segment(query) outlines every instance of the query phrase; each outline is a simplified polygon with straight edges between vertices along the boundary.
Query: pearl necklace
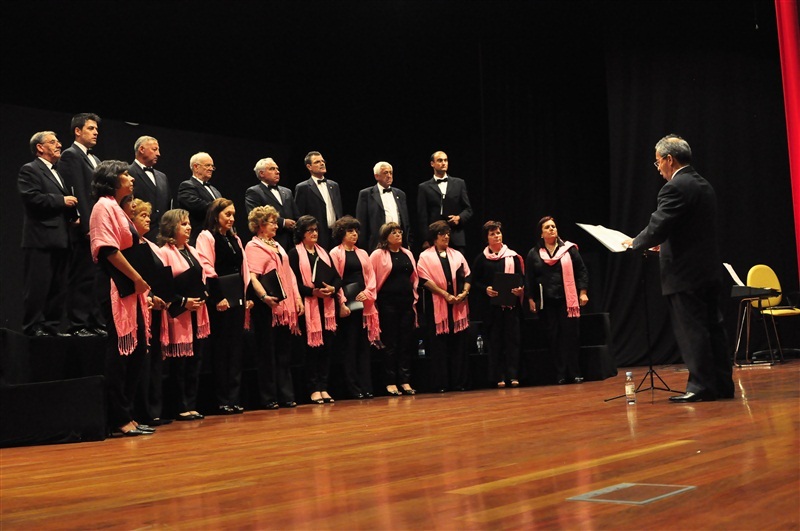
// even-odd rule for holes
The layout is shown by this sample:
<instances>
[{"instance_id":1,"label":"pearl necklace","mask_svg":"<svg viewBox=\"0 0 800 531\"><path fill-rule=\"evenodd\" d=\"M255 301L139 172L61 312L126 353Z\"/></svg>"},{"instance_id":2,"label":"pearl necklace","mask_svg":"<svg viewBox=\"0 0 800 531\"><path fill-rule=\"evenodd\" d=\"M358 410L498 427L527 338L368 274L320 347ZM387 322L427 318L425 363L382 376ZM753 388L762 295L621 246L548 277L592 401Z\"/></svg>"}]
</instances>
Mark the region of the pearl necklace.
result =
<instances>
[{"instance_id":1,"label":"pearl necklace","mask_svg":"<svg viewBox=\"0 0 800 531\"><path fill-rule=\"evenodd\" d=\"M274 239L269 239L261 237L259 237L260 240L269 246L274 247L272 248L277 248L277 241L276 243Z\"/></svg>"}]
</instances>

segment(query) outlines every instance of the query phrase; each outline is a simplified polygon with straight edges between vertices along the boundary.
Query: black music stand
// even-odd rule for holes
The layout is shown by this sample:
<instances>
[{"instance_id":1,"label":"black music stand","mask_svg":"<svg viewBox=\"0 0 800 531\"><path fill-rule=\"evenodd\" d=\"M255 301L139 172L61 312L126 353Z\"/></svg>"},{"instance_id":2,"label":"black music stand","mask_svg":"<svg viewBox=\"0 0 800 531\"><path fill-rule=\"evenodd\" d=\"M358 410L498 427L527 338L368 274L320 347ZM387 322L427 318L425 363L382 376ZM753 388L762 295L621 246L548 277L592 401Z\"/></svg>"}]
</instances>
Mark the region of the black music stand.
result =
<instances>
[{"instance_id":1,"label":"black music stand","mask_svg":"<svg viewBox=\"0 0 800 531\"><path fill-rule=\"evenodd\" d=\"M636 388L636 393L652 390L657 390L681 394L685 394L685 391L672 390L669 386L658 374L653 366L652 349L650 337L649 308L647 292L647 263L649 250L645 250L642 255L642 286L644 307L647 354L649 366L648 370L643 378ZM606 402L626 397L626 394L621 395L603 400ZM654 377L658 379L664 387L656 387ZM643 389L643 386L649 375L650 382L649 386Z\"/></svg>"}]
</instances>

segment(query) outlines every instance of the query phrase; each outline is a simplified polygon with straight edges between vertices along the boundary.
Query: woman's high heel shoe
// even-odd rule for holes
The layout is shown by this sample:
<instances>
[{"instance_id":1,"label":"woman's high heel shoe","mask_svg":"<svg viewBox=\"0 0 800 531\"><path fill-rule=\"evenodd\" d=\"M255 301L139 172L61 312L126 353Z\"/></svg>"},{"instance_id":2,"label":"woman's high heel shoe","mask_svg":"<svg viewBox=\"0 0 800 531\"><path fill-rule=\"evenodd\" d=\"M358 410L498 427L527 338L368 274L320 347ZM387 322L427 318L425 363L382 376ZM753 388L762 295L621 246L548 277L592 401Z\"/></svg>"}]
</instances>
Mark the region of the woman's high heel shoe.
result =
<instances>
[{"instance_id":1,"label":"woman's high heel shoe","mask_svg":"<svg viewBox=\"0 0 800 531\"><path fill-rule=\"evenodd\" d=\"M312 403L320 404L324 404L324 400L319 392L315 392L311 395L310 399Z\"/></svg>"},{"instance_id":2,"label":"woman's high heel shoe","mask_svg":"<svg viewBox=\"0 0 800 531\"><path fill-rule=\"evenodd\" d=\"M397 386L387 386L386 390L389 395L396 396L401 396L402 393L395 387Z\"/></svg>"}]
</instances>

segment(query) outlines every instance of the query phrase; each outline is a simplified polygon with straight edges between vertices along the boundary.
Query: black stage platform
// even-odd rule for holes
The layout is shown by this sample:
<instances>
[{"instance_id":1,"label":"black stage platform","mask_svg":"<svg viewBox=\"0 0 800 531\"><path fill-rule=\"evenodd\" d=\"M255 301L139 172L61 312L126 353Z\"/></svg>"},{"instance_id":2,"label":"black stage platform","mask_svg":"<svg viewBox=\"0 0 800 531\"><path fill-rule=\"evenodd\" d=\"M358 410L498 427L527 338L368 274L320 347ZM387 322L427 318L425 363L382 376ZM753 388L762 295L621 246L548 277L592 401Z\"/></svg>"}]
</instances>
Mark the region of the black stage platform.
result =
<instances>
[{"instance_id":1,"label":"black stage platform","mask_svg":"<svg viewBox=\"0 0 800 531\"><path fill-rule=\"evenodd\" d=\"M0 447L104 439L103 355L105 339L97 337L30 337L5 329L0 331ZM581 316L581 368L586 381L601 380L617 374L616 364L611 353L609 316L603 312ZM547 351L545 336L537 319L527 319L522 325L521 385L548 385L555 383L555 370ZM245 337L245 348L242 404L247 409L256 409L258 405L252 334L248 332ZM470 361L471 388L478 389L493 386L486 380L488 355L477 353L476 339L482 328L479 321L471 322ZM198 410L204 413L215 411L210 360L203 360ZM293 375L298 403L303 404L307 399L303 366L304 351L302 338L296 338ZM420 392L428 392L428 358L414 357L412 369L412 385ZM335 358L331 368L330 393L339 400L347 397L340 360ZM373 384L378 396L383 392L382 355L377 351L373 351ZM172 403L168 376L165 380L165 405ZM168 418L176 413L167 407L163 415Z\"/></svg>"}]
</instances>

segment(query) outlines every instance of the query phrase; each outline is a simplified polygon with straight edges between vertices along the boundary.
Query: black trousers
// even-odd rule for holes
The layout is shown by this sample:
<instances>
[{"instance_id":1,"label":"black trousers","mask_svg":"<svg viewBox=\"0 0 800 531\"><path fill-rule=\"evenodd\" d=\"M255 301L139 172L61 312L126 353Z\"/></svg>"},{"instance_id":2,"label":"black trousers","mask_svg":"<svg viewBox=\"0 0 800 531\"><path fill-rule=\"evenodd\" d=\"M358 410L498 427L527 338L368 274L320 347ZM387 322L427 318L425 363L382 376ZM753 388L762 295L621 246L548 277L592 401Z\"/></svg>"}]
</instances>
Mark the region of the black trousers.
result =
<instances>
[{"instance_id":1,"label":"black trousers","mask_svg":"<svg viewBox=\"0 0 800 531\"><path fill-rule=\"evenodd\" d=\"M113 319L110 300L103 300L102 305L106 319L109 324L105 358L105 374L109 429L119 428L134 420L134 400L147 350L143 315L142 308L137 308L137 347L128 355L123 355L119 352L117 331Z\"/></svg>"},{"instance_id":2,"label":"black trousers","mask_svg":"<svg viewBox=\"0 0 800 531\"><path fill-rule=\"evenodd\" d=\"M343 356L343 365L346 383L349 393L353 396L360 394L373 392L371 372L370 348L367 331L363 326L363 310L353 311L348 317L339 318L337 336L338 344Z\"/></svg>"},{"instance_id":3,"label":"black trousers","mask_svg":"<svg viewBox=\"0 0 800 531\"><path fill-rule=\"evenodd\" d=\"M230 406L239 405L242 371L244 323L244 306L238 306L222 312L218 311L213 303L208 309L211 328L210 340L212 353L216 400L219 406Z\"/></svg>"},{"instance_id":4,"label":"black trousers","mask_svg":"<svg viewBox=\"0 0 800 531\"><path fill-rule=\"evenodd\" d=\"M468 364L467 341L469 335L467 329L457 333L452 333L452 324L449 333L436 335L434 326L429 331L428 344L432 365L431 382L435 390L449 389L454 390L465 390L468 382Z\"/></svg>"},{"instance_id":5,"label":"black trousers","mask_svg":"<svg viewBox=\"0 0 800 531\"><path fill-rule=\"evenodd\" d=\"M196 411L201 368L202 368L204 354L208 343L208 338L200 339L195 338L193 342L193 356L177 357L171 358L169 362L174 379L177 392L176 401L177 399L176 409L177 413L187 413L192 411Z\"/></svg>"},{"instance_id":6,"label":"black trousers","mask_svg":"<svg viewBox=\"0 0 800 531\"><path fill-rule=\"evenodd\" d=\"M28 333L38 327L53 332L57 330L62 320L64 312L66 297L66 275L69 258L69 249L46 250L26 248L24 252L23 291L23 317L22 324L23 332Z\"/></svg>"},{"instance_id":7,"label":"black trousers","mask_svg":"<svg viewBox=\"0 0 800 531\"><path fill-rule=\"evenodd\" d=\"M136 402L136 416L144 422L162 417L163 409L164 364L162 358L160 335L162 311L151 311L151 344L144 360Z\"/></svg>"},{"instance_id":8,"label":"black trousers","mask_svg":"<svg viewBox=\"0 0 800 531\"><path fill-rule=\"evenodd\" d=\"M503 381L517 380L519 369L520 341L520 311L518 307L508 308L497 306L490 306L487 316L487 339L489 347L489 382L493 384Z\"/></svg>"},{"instance_id":9,"label":"black trousers","mask_svg":"<svg viewBox=\"0 0 800 531\"><path fill-rule=\"evenodd\" d=\"M95 288L95 278L98 273L98 266L92 261L89 239L80 233L76 238L70 251L69 266L66 300L67 316L70 331L74 331L84 328L103 328L105 323L98 302L98 297Z\"/></svg>"},{"instance_id":10,"label":"black trousers","mask_svg":"<svg viewBox=\"0 0 800 531\"><path fill-rule=\"evenodd\" d=\"M696 393L706 393L716 397L733 397L734 387L732 376L732 362L726 347L727 342L722 313L719 308L720 286L716 284L705 288L668 295L667 299L676 340L684 361L689 371L689 376L686 391Z\"/></svg>"},{"instance_id":11,"label":"black trousers","mask_svg":"<svg viewBox=\"0 0 800 531\"><path fill-rule=\"evenodd\" d=\"M292 335L288 326L272 326L272 310L267 304L257 301L251 312L251 321L253 326L256 346L255 359L258 374L259 392L260 403L263 407L272 402L291 402L295 400L293 380L291 372L292 352Z\"/></svg>"},{"instance_id":12,"label":"black trousers","mask_svg":"<svg viewBox=\"0 0 800 531\"><path fill-rule=\"evenodd\" d=\"M380 317L381 335L381 342L385 345L384 354L385 385L401 385L410 383L411 368L411 361L415 346L413 299L410 303L401 305L383 302L378 297L377 304Z\"/></svg>"},{"instance_id":13,"label":"black trousers","mask_svg":"<svg viewBox=\"0 0 800 531\"><path fill-rule=\"evenodd\" d=\"M544 320L545 328L547 332L550 350L556 370L557 380L564 379L568 381L581 376L579 360L579 318L571 318L567 316L566 299L545 299L543 307L540 311L540 315Z\"/></svg>"}]
</instances>

